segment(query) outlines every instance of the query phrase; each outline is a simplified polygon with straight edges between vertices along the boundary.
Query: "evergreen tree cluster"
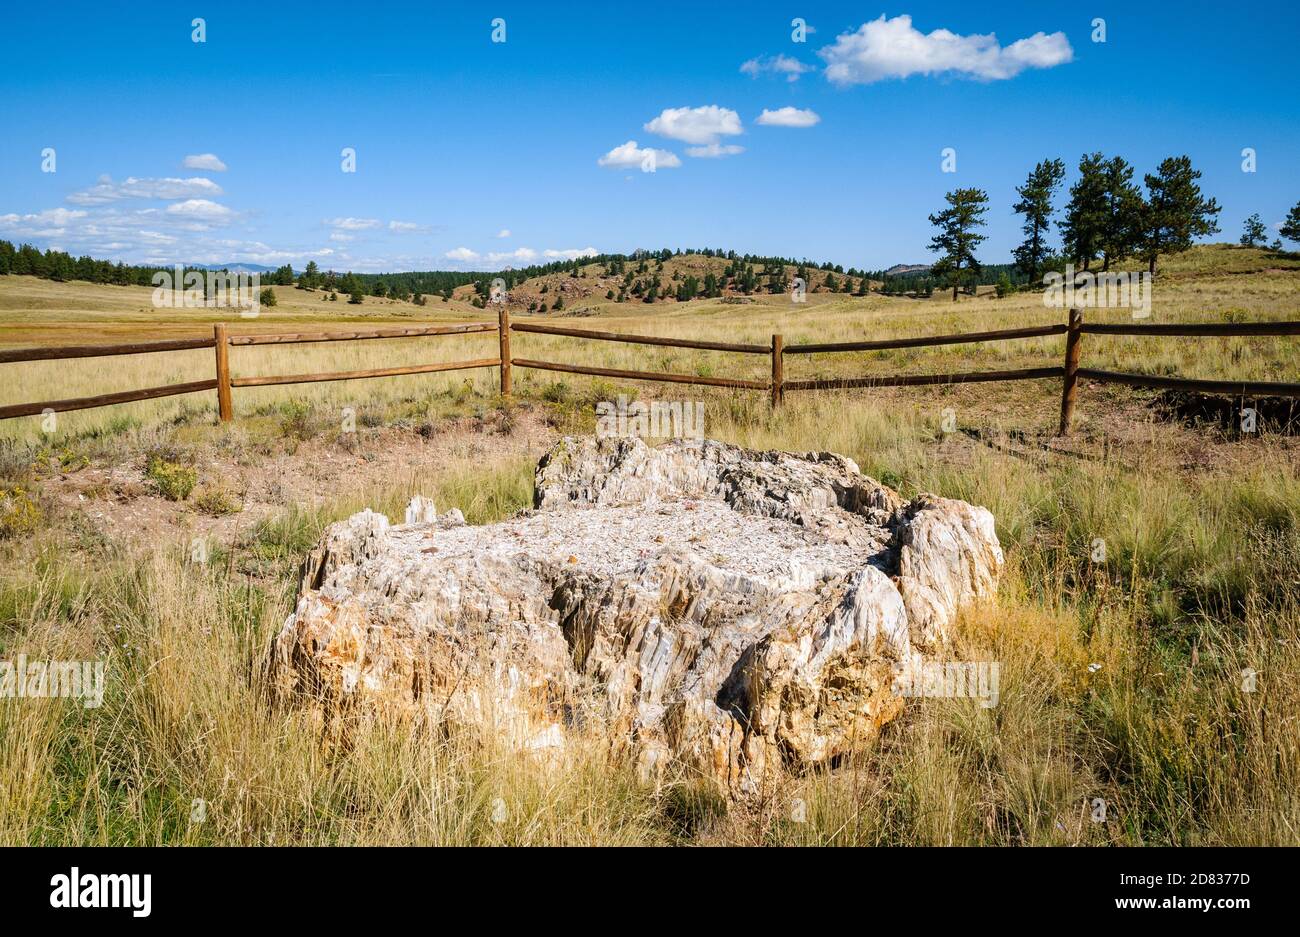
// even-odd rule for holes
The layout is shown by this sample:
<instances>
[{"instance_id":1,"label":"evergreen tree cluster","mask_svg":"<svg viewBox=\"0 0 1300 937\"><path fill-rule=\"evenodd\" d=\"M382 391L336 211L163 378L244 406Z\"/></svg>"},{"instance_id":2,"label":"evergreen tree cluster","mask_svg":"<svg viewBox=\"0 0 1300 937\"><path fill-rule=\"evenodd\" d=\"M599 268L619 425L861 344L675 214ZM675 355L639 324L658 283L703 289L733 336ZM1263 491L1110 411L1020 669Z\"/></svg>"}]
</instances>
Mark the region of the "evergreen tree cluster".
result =
<instances>
[{"instance_id":1,"label":"evergreen tree cluster","mask_svg":"<svg viewBox=\"0 0 1300 937\"><path fill-rule=\"evenodd\" d=\"M989 200L986 191L972 188L954 190L946 195L947 208L928 217L937 230L929 246L941 256L928 273L951 287L954 301L963 287L970 291L983 281L993 282L1001 296L1026 284L1038 284L1044 271L1062 269L1068 261L1086 272L1097 261L1105 272L1115 263L1130 258L1141 260L1154 276L1160 257L1189 250L1195 239L1217 233L1220 207L1215 199L1203 196L1198 182L1201 176L1186 155L1162 160L1154 172L1143 175L1141 188L1134 180L1135 169L1122 157L1093 152L1082 155L1058 227L1062 242L1059 254L1050 250L1049 241L1056 194L1066 175L1064 163L1058 159L1040 161L1016 190L1019 197L1012 209L1022 217L1023 241L1013 250L1015 272L987 270L976 257ZM1257 214L1247 221L1241 242L1245 246L1263 245L1267 232ZM899 288L885 277L884 290L893 293ZM1291 212L1300 224L1300 204Z\"/></svg>"}]
</instances>

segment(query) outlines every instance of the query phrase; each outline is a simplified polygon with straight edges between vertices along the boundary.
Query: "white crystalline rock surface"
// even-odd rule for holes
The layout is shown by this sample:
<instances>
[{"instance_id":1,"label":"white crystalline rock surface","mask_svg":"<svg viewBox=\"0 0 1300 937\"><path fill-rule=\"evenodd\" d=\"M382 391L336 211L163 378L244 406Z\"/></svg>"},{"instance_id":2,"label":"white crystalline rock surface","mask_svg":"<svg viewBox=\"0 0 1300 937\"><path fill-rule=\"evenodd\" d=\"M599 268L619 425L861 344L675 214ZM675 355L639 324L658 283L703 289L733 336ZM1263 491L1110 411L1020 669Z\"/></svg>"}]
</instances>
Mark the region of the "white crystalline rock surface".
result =
<instances>
[{"instance_id":1,"label":"white crystalline rock surface","mask_svg":"<svg viewBox=\"0 0 1300 937\"><path fill-rule=\"evenodd\" d=\"M267 654L266 671L276 696L315 704L339 732L353 719L417 710L491 726L523 751L563 747L573 732L599 733L616 750L630 750L646 773L672 772L707 776L729 794L753 791L780 762L808 767L871 739L903 705L891 688L893 668L942 640L959 609L993 595L1002 563L991 514L967 503L925 496L909 502L862 474L850 459L830 454L759 453L715 442L672 442L653 449L638 440L564 439L538 464L534 510L498 524L467 527L457 510L427 522L391 526L386 517L366 511L331 527L306 562L296 608Z\"/></svg>"},{"instance_id":2,"label":"white crystalline rock surface","mask_svg":"<svg viewBox=\"0 0 1300 937\"><path fill-rule=\"evenodd\" d=\"M437 519L436 506L432 499L422 496L416 496L408 503L405 513L405 523L409 525L420 523L434 523Z\"/></svg>"}]
</instances>

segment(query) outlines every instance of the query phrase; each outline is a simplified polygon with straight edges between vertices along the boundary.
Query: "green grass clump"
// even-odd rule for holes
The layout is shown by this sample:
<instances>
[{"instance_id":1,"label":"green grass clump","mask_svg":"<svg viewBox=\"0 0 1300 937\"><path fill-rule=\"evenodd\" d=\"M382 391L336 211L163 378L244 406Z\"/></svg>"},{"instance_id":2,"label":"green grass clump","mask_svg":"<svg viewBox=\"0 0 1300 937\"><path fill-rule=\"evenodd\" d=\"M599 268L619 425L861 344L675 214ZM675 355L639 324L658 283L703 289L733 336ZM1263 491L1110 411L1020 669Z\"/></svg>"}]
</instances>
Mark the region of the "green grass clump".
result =
<instances>
[{"instance_id":1,"label":"green grass clump","mask_svg":"<svg viewBox=\"0 0 1300 937\"><path fill-rule=\"evenodd\" d=\"M217 517L236 513L241 510L241 506L228 491L219 487L205 487L200 489L194 494L193 505L198 512L208 516Z\"/></svg>"},{"instance_id":2,"label":"green grass clump","mask_svg":"<svg viewBox=\"0 0 1300 937\"><path fill-rule=\"evenodd\" d=\"M145 475L151 481L162 496L173 501L184 501L189 497L197 482L197 470L191 466L170 461L162 456L154 453L147 461Z\"/></svg>"},{"instance_id":3,"label":"green grass clump","mask_svg":"<svg viewBox=\"0 0 1300 937\"><path fill-rule=\"evenodd\" d=\"M31 491L19 486L13 486L6 488L0 487L0 540L13 539L31 535L37 531L44 518L44 513L38 500Z\"/></svg>"}]
</instances>

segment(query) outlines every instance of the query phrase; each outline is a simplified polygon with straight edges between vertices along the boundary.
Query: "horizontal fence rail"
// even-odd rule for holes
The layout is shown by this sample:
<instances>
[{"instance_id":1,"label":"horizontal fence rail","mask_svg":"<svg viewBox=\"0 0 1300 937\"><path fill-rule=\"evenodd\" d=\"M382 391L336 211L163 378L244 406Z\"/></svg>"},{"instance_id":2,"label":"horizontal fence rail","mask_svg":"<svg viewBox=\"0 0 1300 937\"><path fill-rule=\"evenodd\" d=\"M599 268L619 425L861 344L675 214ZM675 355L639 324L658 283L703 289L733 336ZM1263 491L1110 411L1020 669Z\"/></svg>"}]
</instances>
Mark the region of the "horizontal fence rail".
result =
<instances>
[{"instance_id":1,"label":"horizontal fence rail","mask_svg":"<svg viewBox=\"0 0 1300 937\"><path fill-rule=\"evenodd\" d=\"M479 332L495 331L498 327L493 322L458 325L368 330L341 332L332 331L326 332L274 333L230 335L230 345L296 344L373 339L391 339L427 336L469 334Z\"/></svg>"},{"instance_id":2,"label":"horizontal fence rail","mask_svg":"<svg viewBox=\"0 0 1300 937\"><path fill-rule=\"evenodd\" d=\"M428 373L500 366L500 360L496 358L478 360L364 370L295 375L231 378L231 387L248 387L323 382Z\"/></svg>"},{"instance_id":3,"label":"horizontal fence rail","mask_svg":"<svg viewBox=\"0 0 1300 937\"><path fill-rule=\"evenodd\" d=\"M711 342L576 329L530 324L514 324L509 327L514 331L573 337L596 340L635 344L643 344L766 355L770 353L770 346Z\"/></svg>"},{"instance_id":4,"label":"horizontal fence rail","mask_svg":"<svg viewBox=\"0 0 1300 937\"><path fill-rule=\"evenodd\" d=\"M1300 335L1300 321L1281 321L1276 322L1242 323L1134 324L1123 323L1113 324L1083 324L1081 331L1086 334L1110 334L1114 335L1204 337Z\"/></svg>"},{"instance_id":5,"label":"horizontal fence rail","mask_svg":"<svg viewBox=\"0 0 1300 937\"><path fill-rule=\"evenodd\" d=\"M47 411L62 412L96 408L111 405L212 390L218 387L217 380L207 380L92 396L34 403L0 406L0 419L42 414Z\"/></svg>"},{"instance_id":6,"label":"horizontal fence rail","mask_svg":"<svg viewBox=\"0 0 1300 937\"><path fill-rule=\"evenodd\" d=\"M1300 397L1300 383L1275 382L1210 380L1131 374L1092 369L1078 369L1078 376L1104 383L1115 383L1129 386L1183 390L1237 396L1269 396Z\"/></svg>"},{"instance_id":7,"label":"horizontal fence rail","mask_svg":"<svg viewBox=\"0 0 1300 937\"><path fill-rule=\"evenodd\" d=\"M636 380L645 380L670 383L691 384L732 388L767 390L769 386L768 382L670 373L612 369L515 358L512 362L513 366L534 369Z\"/></svg>"},{"instance_id":8,"label":"horizontal fence rail","mask_svg":"<svg viewBox=\"0 0 1300 937\"><path fill-rule=\"evenodd\" d=\"M1064 368L1058 366L1026 369L977 372L964 372L928 375L900 375L875 377L789 381L783 383L784 390L814 390L860 388L896 386L917 386L1059 378L1064 374Z\"/></svg>"},{"instance_id":9,"label":"horizontal fence rail","mask_svg":"<svg viewBox=\"0 0 1300 937\"><path fill-rule=\"evenodd\" d=\"M999 330L863 341L785 345L781 334L772 335L770 345L715 342L512 322L507 307L500 307L497 321L408 327L299 332L229 334L224 323L215 324L212 337L104 345L26 348L0 351L0 363L69 359L215 348L215 379L61 400L0 406L0 419L98 407L197 392L217 391L219 417L224 423L233 419L232 389L398 376L499 367L501 395L511 397L513 367L620 379L768 391L774 408L782 403L786 391L949 385L984 382L1062 379L1059 435L1069 434L1080 378L1102 383L1248 397L1261 396L1300 397L1300 383L1284 382L1213 380L1123 373L1081 367L1083 335L1211 337L1300 335L1300 321L1172 324L1084 323L1082 310L1071 309L1067 323ZM229 356L232 347L464 335L497 332L497 357L362 370L286 375L231 377ZM1064 364L1028 368L935 374L893 374L790 380L784 377L784 356L854 352L993 342L1066 335ZM511 354L511 333L529 333L593 341L625 343L768 356L771 364L770 381L653 371L627 370L516 357Z\"/></svg>"},{"instance_id":10,"label":"horizontal fence rail","mask_svg":"<svg viewBox=\"0 0 1300 937\"><path fill-rule=\"evenodd\" d=\"M785 346L785 354L808 354L815 353L863 351L965 344L1064 334L1068 327L1062 323L1047 326L923 337L854 342L793 345Z\"/></svg>"},{"instance_id":11,"label":"horizontal fence rail","mask_svg":"<svg viewBox=\"0 0 1300 937\"><path fill-rule=\"evenodd\" d=\"M38 347L7 350L0 350L0 363L47 360L72 359L139 354L169 351L211 348L216 343L213 338L157 341L141 343Z\"/></svg>"}]
</instances>

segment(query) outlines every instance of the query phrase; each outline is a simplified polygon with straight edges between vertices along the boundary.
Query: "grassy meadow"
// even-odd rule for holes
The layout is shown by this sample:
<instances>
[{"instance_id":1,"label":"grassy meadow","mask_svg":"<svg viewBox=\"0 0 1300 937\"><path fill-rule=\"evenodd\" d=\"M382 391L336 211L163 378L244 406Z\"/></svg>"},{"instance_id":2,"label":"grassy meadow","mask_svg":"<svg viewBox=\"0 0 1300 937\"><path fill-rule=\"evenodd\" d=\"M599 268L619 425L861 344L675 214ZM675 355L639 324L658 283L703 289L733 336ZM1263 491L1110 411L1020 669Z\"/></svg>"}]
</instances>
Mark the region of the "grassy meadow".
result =
<instances>
[{"instance_id":1,"label":"grassy meadow","mask_svg":"<svg viewBox=\"0 0 1300 937\"><path fill-rule=\"evenodd\" d=\"M99 710L60 701L0 700L0 844L575 844L1080 845L1300 844L1300 445L1277 425L1244 435L1234 425L1172 416L1152 392L1084 385L1071 438L1054 441L1059 381L789 394L774 412L764 392L653 385L516 369L513 400L500 398L495 369L477 371L234 391L235 423L216 425L214 393L60 415L54 435L36 417L0 422L0 486L13 506L0 530L0 655L105 660L109 690ZM618 395L704 400L706 435L755 448L839 451L906 495L927 490L988 506L1009 560L998 603L961 619L954 654L1002 664L1000 703L986 710L973 700L913 699L902 717L835 771L773 778L763 800L724 811L708 791L686 781L650 788L593 738L558 763L511 755L489 737L414 723L370 726L347 751L322 747L306 713L266 707L255 665L290 610L296 566L326 524L368 505L397 517L411 493L425 493L481 524L530 506L532 465L556 434L594 430L593 403ZM206 563L192 563L178 543L117 540L88 523L86 507L50 501L47 486L88 466L140 466L159 454L200 479L217 458L253 464L307 444L370 455L387 433L428 439L427 458L400 477L339 488L322 504L289 504L216 545ZM1037 295L928 300L815 294L801 307L778 295L743 303L577 303L547 320L574 327L745 343L843 341L1002 328L1065 321ZM0 346L85 343L209 334L217 310L152 310L146 290L0 277ZM1212 245L1163 262L1150 322L1300 319L1300 258ZM1291 338L1167 339L1085 336L1083 366L1190 377L1296 380L1300 343ZM213 354L209 351L0 365L0 405L210 378ZM231 349L236 376L345 370L494 356L497 336L483 335ZM940 372L1060 364L1062 336L994 344L786 358L786 378ZM515 357L766 380L768 358L515 334ZM277 287L279 303L232 332L488 319L465 301L322 303L320 294ZM449 420L480 424L508 437L528 421L545 427L516 454L492 459L439 441ZM338 432L338 412L358 407L356 439ZM1127 311L1088 310L1093 321L1121 321Z\"/></svg>"}]
</instances>

